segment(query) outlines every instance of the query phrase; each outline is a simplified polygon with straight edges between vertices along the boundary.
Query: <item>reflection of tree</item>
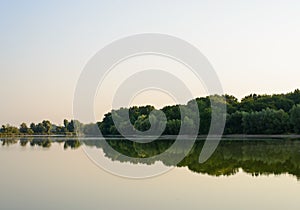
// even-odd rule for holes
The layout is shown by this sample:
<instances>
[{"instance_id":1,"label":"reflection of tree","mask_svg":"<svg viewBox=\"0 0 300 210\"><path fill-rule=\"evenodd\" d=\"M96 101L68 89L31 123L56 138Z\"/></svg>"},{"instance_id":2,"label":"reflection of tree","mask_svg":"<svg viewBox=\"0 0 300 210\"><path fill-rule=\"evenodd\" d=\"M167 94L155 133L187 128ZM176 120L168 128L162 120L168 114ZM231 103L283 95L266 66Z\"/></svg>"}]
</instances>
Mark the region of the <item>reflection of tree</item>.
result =
<instances>
[{"instance_id":1,"label":"reflection of tree","mask_svg":"<svg viewBox=\"0 0 300 210\"><path fill-rule=\"evenodd\" d=\"M64 141L64 149L66 149L70 147L70 148L75 149L79 148L81 146L81 142L78 140L72 139L74 140L70 139L72 140L68 140Z\"/></svg>"},{"instance_id":2,"label":"reflection of tree","mask_svg":"<svg viewBox=\"0 0 300 210\"><path fill-rule=\"evenodd\" d=\"M49 138L40 138L42 139L37 138L33 138L30 142L30 145L33 146L40 146L46 148L52 147L51 146L52 140Z\"/></svg>"},{"instance_id":3,"label":"reflection of tree","mask_svg":"<svg viewBox=\"0 0 300 210\"><path fill-rule=\"evenodd\" d=\"M21 146L25 147L28 143L29 142L30 142L34 139L32 138L20 138L19 142Z\"/></svg>"},{"instance_id":4,"label":"reflection of tree","mask_svg":"<svg viewBox=\"0 0 300 210\"><path fill-rule=\"evenodd\" d=\"M203 164L197 163L200 149L196 149L179 164L181 166L187 166L191 170L200 173L205 173L218 176L221 175L228 175L235 174L239 168L243 169L244 171L253 175L267 174L280 174L287 173L292 174L300 178L300 156L299 152L300 146L300 142L287 140L283 141L277 140L272 141L268 140L266 141L231 141L227 142L223 141L219 146L211 158ZM197 142L196 147L200 144Z\"/></svg>"},{"instance_id":5,"label":"reflection of tree","mask_svg":"<svg viewBox=\"0 0 300 210\"><path fill-rule=\"evenodd\" d=\"M182 167L187 167L193 172L217 176L224 175L228 176L237 173L239 169L243 169L244 171L253 175L258 175L281 174L288 173L297 176L300 180L300 141L294 140L250 140L246 141L228 140L223 140L212 156L205 163L201 164L198 161L199 157L204 141L197 141L188 155L178 164L175 166ZM111 140L107 141L112 148L122 154L129 158L127 158L121 155L116 155L116 153L110 153L110 150L103 145L103 140L88 142L87 145L102 148L106 156L114 161L138 163L152 164L156 161L161 161L166 165L174 165L174 158L185 151L174 151L167 150L172 145L173 141L167 140L160 140L144 144L123 140ZM163 153L159 160L152 156ZM137 162L129 157L139 158Z\"/></svg>"},{"instance_id":6,"label":"reflection of tree","mask_svg":"<svg viewBox=\"0 0 300 210\"><path fill-rule=\"evenodd\" d=\"M18 139L13 138L11 139L1 139L2 143L2 146L7 146L15 144L18 142Z\"/></svg>"},{"instance_id":7,"label":"reflection of tree","mask_svg":"<svg viewBox=\"0 0 300 210\"><path fill-rule=\"evenodd\" d=\"M91 140L80 141L75 138L33 138L29 139L25 138L17 139L0 139L3 146L8 146L19 142L21 146L26 146L29 142L31 146L50 147L53 142L60 143L64 143L63 147L75 149L80 147L83 143L87 146L102 149L107 157L114 161L149 164L153 164L157 161L161 161L168 166L187 167L192 171L198 173L219 176L223 175L227 176L235 174L240 169L254 176L263 175L288 173L293 175L300 179L300 141L296 140L282 140L278 139L274 140L249 140L245 141L231 140L223 140L214 153L205 163L201 164L197 161L205 141L197 141L189 153L186 151L178 148L170 149L174 143L175 139L165 139L158 140L148 143L138 143L123 139ZM176 159L184 154L185 158L177 164ZM113 148L114 152L110 149Z\"/></svg>"}]
</instances>

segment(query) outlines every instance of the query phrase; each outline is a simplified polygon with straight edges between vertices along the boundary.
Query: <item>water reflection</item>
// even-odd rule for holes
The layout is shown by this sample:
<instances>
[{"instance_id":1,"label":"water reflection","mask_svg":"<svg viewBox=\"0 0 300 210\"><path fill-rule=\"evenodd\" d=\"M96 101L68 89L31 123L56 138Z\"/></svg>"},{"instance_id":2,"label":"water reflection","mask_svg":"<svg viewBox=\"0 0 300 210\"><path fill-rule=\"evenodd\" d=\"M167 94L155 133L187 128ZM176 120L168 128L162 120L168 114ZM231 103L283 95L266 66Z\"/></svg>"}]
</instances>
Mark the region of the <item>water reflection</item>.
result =
<instances>
[{"instance_id":1,"label":"water reflection","mask_svg":"<svg viewBox=\"0 0 300 210\"><path fill-rule=\"evenodd\" d=\"M46 148L50 148L52 144L63 144L63 149L77 149L83 144L90 147L94 147L103 150L105 156L113 161L126 162L131 161L131 158L125 158L121 155L118 156L109 152L108 145L118 152L129 157L140 158L135 160L139 160L131 163L155 164L153 163L158 160L150 157L164 153L160 160L165 165L169 166L186 167L193 172L215 176L219 176L223 175L228 176L236 174L241 169L245 172L254 176L275 174L276 175L284 174L288 173L296 177L300 181L300 140L278 139L266 139L260 140L256 139L248 140L238 140L226 139L222 140L214 154L204 163L200 164L198 160L204 141L198 139L192 149L180 163L174 164L175 157L187 151L176 150L176 151L168 150L174 141L171 139L157 140L153 142L144 144L130 141L123 139L110 139L104 140L88 139L62 138L48 138L10 138L0 139L2 146L9 146L15 144L19 144L23 147L28 146L34 147L35 146ZM105 141L109 144L104 144Z\"/></svg>"}]
</instances>

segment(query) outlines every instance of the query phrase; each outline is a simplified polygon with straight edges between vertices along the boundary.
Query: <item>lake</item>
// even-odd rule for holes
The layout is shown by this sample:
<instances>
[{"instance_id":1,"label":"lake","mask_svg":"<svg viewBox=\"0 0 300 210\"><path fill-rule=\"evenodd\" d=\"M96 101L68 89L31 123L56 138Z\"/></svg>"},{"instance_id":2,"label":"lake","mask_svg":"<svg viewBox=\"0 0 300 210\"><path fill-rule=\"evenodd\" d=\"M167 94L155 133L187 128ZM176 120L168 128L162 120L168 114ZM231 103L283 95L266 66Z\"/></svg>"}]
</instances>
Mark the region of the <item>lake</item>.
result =
<instances>
[{"instance_id":1,"label":"lake","mask_svg":"<svg viewBox=\"0 0 300 210\"><path fill-rule=\"evenodd\" d=\"M298 202L300 191L300 140L294 139L223 139L214 153L206 162L200 164L198 158L204 142L199 139L184 159L177 163L173 159L183 152L179 150L165 152L175 141L171 139L164 139L145 144L110 138L106 141L84 138L79 140L70 138L40 138L1 138L0 155L1 168L0 191L0 209L94 209L238 209L299 209ZM167 169L163 174L144 179L124 178L100 167L87 156L87 149L96 152L108 163L116 166L127 165L143 168L143 172L156 165ZM127 159L123 156L110 153L109 146L120 153L136 159ZM151 157L163 153L167 153L158 160Z\"/></svg>"}]
</instances>

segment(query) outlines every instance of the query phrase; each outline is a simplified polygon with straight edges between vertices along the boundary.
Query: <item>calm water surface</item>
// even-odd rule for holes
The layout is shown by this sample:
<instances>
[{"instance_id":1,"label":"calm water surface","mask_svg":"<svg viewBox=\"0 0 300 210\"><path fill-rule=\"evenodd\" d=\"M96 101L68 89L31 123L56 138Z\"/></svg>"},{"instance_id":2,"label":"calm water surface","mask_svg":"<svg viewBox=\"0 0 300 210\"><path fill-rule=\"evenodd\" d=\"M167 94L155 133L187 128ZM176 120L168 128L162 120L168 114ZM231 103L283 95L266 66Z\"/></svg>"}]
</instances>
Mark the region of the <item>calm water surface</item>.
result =
<instances>
[{"instance_id":1,"label":"calm water surface","mask_svg":"<svg viewBox=\"0 0 300 210\"><path fill-rule=\"evenodd\" d=\"M277 140L223 141L210 159L202 165L196 161L202 146L203 142L196 143L191 153L181 162L172 167L172 160L165 159L161 161L174 169L167 173L153 178L140 180L123 178L110 174L97 166L87 158L79 143L71 139L37 139L13 140L1 139L0 154L1 175L0 184L0 209L113 209L252 209L299 209L300 181L300 140ZM138 145L123 141L112 140L108 143L118 151L125 154L138 157L146 157L162 151L170 145L170 141L162 141L146 145ZM117 163L128 164L125 160L110 156L100 142L82 142L96 149L110 160Z\"/></svg>"}]
</instances>

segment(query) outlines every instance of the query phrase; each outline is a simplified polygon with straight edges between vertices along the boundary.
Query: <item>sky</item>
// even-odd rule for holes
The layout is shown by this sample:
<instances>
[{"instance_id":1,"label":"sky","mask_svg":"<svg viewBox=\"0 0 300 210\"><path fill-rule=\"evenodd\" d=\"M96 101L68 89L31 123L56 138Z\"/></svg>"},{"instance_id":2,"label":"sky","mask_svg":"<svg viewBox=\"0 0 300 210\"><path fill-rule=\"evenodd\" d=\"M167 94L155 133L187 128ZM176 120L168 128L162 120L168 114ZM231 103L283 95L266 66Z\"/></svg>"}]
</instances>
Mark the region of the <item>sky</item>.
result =
<instances>
[{"instance_id":1,"label":"sky","mask_svg":"<svg viewBox=\"0 0 300 210\"><path fill-rule=\"evenodd\" d=\"M71 119L73 115L73 101L74 93L78 79L85 65L94 54L105 46L118 39L135 34L146 33L159 33L172 35L187 41L199 49L208 59L214 68L221 82L224 92L235 95L239 99L251 93L286 93L300 87L300 65L299 60L300 38L300 1L254 0L250 1L240 0L215 0L175 1L162 0L140 1L136 0L78 1L13 1L1 0L0 5L0 91L1 98L0 109L0 124L10 123L17 126L22 122L38 122L44 119L48 119L55 123L61 124L64 118ZM96 119L101 120L104 113L110 110L110 104L98 97L97 102ZM149 104L149 95L141 94L135 104ZM170 102L169 98L152 103L158 106L162 106ZM164 97L159 92L156 98Z\"/></svg>"}]
</instances>

